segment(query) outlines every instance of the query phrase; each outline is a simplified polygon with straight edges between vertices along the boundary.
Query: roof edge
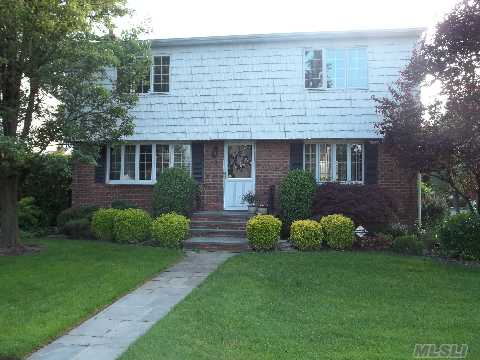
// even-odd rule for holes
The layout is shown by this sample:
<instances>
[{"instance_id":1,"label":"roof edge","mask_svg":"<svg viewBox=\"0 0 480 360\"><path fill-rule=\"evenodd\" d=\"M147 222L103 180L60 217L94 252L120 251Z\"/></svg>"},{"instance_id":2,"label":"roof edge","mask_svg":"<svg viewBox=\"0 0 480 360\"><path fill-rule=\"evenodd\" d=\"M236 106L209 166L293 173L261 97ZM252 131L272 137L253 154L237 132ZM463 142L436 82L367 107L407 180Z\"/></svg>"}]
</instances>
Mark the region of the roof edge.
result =
<instances>
[{"instance_id":1,"label":"roof edge","mask_svg":"<svg viewBox=\"0 0 480 360\"><path fill-rule=\"evenodd\" d=\"M242 35L216 36L201 37L179 38L155 39L150 40L153 47L186 46L194 46L220 44L249 43L281 42L288 41L316 40L335 39L373 38L396 37L417 37L428 28L402 28L400 29L387 29L365 30L339 31L311 32L279 33Z\"/></svg>"}]
</instances>

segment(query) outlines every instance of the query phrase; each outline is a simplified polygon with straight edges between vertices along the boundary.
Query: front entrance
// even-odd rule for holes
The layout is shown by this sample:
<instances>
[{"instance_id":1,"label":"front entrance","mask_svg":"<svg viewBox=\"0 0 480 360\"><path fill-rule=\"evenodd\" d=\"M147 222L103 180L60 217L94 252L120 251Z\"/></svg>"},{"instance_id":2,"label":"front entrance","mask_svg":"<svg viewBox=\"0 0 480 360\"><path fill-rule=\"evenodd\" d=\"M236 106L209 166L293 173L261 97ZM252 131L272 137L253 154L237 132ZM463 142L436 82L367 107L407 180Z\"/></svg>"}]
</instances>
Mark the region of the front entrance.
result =
<instances>
[{"instance_id":1,"label":"front entrance","mask_svg":"<svg viewBox=\"0 0 480 360\"><path fill-rule=\"evenodd\" d=\"M254 143L248 142L226 142L224 146L224 210L247 210L248 204L242 201L242 197L246 192L255 192L255 147Z\"/></svg>"}]
</instances>

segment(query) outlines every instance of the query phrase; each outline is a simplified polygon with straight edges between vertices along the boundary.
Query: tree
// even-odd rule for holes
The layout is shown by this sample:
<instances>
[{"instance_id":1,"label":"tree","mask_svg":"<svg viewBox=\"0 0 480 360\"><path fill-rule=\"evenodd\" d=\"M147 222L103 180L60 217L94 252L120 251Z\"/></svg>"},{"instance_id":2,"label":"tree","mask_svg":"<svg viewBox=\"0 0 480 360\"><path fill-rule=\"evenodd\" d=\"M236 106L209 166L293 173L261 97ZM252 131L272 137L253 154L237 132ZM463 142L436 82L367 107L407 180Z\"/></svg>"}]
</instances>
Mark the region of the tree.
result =
<instances>
[{"instance_id":1,"label":"tree","mask_svg":"<svg viewBox=\"0 0 480 360\"><path fill-rule=\"evenodd\" d=\"M417 46L408 65L397 82L390 89L390 97L377 99L377 110L383 119L377 126L380 133L384 135L385 143L396 156L403 167L426 173L448 184L454 192L467 201L472 212L479 214L472 204L472 199L480 200L480 0L466 0L458 3L450 13L436 26L435 33L430 37L424 36ZM439 88L438 94L424 104L420 101L419 90L427 86L435 86Z\"/></svg>"},{"instance_id":2,"label":"tree","mask_svg":"<svg viewBox=\"0 0 480 360\"><path fill-rule=\"evenodd\" d=\"M93 160L101 144L118 140L133 131L133 121L129 111L135 104L138 98L130 89L143 75L148 65L148 42L138 40L143 29L135 28L123 32L118 38L112 35L115 29L114 20L129 13L124 0L34 0L1 0L0 5L0 107L0 197L2 235L0 245L14 250L20 248L17 216L16 212L18 183L22 174L28 171L29 162L33 155L44 151L49 143L54 142L74 147L76 155L84 159ZM115 69L119 70L117 79Z\"/></svg>"}]
</instances>

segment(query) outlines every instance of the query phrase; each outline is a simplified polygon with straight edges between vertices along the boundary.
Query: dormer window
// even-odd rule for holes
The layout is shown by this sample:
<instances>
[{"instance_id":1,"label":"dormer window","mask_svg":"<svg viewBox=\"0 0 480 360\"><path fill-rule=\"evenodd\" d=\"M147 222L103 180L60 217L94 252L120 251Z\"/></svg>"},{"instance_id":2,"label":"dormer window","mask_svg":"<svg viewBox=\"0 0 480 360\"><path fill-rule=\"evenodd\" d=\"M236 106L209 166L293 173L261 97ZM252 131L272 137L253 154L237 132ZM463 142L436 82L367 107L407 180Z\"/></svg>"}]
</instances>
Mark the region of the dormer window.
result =
<instances>
[{"instance_id":1,"label":"dormer window","mask_svg":"<svg viewBox=\"0 0 480 360\"><path fill-rule=\"evenodd\" d=\"M305 89L364 89L368 88L368 74L367 50L364 46L346 49L338 48L317 49L319 50L309 49L305 50L304 64L305 84Z\"/></svg>"}]
</instances>

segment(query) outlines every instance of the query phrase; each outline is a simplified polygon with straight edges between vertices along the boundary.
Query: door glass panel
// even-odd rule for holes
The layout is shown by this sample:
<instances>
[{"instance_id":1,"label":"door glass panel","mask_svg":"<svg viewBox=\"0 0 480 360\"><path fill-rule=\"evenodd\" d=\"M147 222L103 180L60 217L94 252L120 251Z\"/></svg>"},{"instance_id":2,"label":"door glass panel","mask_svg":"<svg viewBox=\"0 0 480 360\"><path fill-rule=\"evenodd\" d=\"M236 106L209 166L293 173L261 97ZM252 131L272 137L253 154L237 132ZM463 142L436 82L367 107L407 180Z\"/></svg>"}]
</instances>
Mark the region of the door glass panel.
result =
<instances>
[{"instance_id":1,"label":"door glass panel","mask_svg":"<svg viewBox=\"0 0 480 360\"><path fill-rule=\"evenodd\" d=\"M233 144L228 146L228 178L252 178L252 145Z\"/></svg>"}]
</instances>

